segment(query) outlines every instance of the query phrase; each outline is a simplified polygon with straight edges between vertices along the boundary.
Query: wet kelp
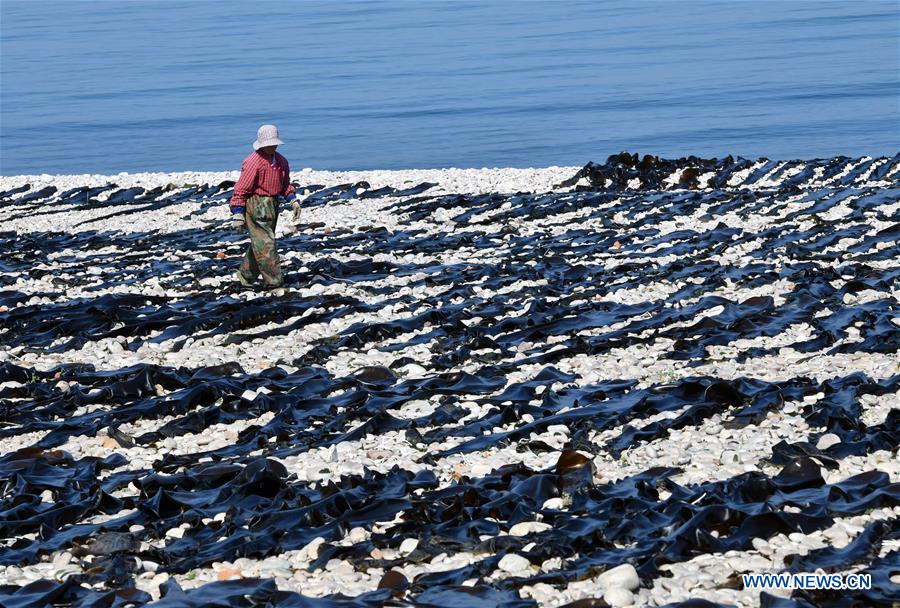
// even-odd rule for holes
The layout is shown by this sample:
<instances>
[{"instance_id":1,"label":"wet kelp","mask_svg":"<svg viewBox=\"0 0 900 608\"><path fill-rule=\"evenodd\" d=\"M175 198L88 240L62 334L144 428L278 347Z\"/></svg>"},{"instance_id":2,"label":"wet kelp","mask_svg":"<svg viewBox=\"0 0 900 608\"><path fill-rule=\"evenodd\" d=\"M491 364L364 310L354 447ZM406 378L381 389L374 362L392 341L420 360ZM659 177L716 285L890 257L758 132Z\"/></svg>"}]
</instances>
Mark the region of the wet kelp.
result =
<instances>
[{"instance_id":1,"label":"wet kelp","mask_svg":"<svg viewBox=\"0 0 900 608\"><path fill-rule=\"evenodd\" d=\"M666 356L695 368L712 361L711 348L776 336L804 323L812 337L776 347L746 346L734 357L737 362L778 354L778 348L837 355L899 352L897 239L898 159L830 159L808 162L642 158L624 153L580 170L558 193L428 196L431 185L373 191L365 182L329 187L306 185L308 205L338 205L349 199L395 197L390 209L404 218L397 229L334 230L326 237L309 228L281 240L282 248L319 253L314 264L285 263L286 281L295 285L364 285L379 301L333 295L260 297L247 304L236 286L200 283L218 271L217 251L239 251L240 239L209 230L0 234L0 345L19 353L63 353L104 338L121 337L132 352L151 342L178 351L191 339L221 335L228 345L263 339L389 305L409 312L400 319L357 323L258 374L233 363L190 369L141 364L113 371L69 363L45 371L8 361L0 364L0 438L38 433L32 446L0 456L0 564L33 564L60 549L70 551L85 567L80 575L0 587L2 606L141 606L152 599L131 585L141 559L173 574L243 557L264 558L325 538L311 569L344 558L358 569L389 568L467 551L479 558L465 567L415 576L387 575L379 589L354 598L312 599L278 589L272 580L224 581L185 591L170 579L157 606L529 606L516 589L541 582L561 586L625 562L635 565L645 585L663 574L659 567L709 553L752 549L752 539L827 529L837 518L900 505L900 486L876 470L827 484L819 467L836 468L844 458L897 448L900 436L898 409L877 425L863 423L861 397L900 394L900 375L835 374L826 381L800 376L779 382L698 374L648 385L627 374L586 383L555 365L574 355L600 355L661 340L672 341ZM753 471L696 486L676 483L677 466L656 467L609 483L595 479L589 455L620 453L719 415L733 429L752 425L791 402L803 402L802 417L817 430L806 441L774 444L769 460L780 472ZM788 600L760 594L763 606L891 605L900 599L889 577L900 569L896 550L878 558L884 541L900 538L896 519L873 523L849 545L790 557L784 571L841 571L861 563L873 576L873 589L859 592L797 592ZM108 208L107 218L188 200L202 209L227 199L232 183L175 188L12 189L0 195L18 213L49 213L54 208ZM279 459L396 430L414 447L459 437L456 447L420 455L421 470L362 471L317 483L296 478ZM122 454L77 459L60 449L71 436L107 436L124 448L155 445L219 424L268 415L268 423L249 426L227 447L159 457L148 470L132 468ZM446 457L507 445L538 452L558 449L532 438L554 424L568 427L568 439L554 465L537 471L519 462L442 484L431 468ZM336 377L322 365L344 350L400 351L415 344L428 344L432 356L424 377L404 377L405 357ZM493 580L500 558L514 550L536 566L559 557L558 569ZM18 276L53 279L63 270L59 293L25 293L16 288ZM621 303L618 295L663 280L677 286L660 298ZM442 292L417 298L376 282L398 276ZM778 294L728 298L710 293L726 286L762 291L778 281L790 286ZM409 401L433 399L441 405L410 420L390 414ZM395 559L372 558L374 549L396 548L408 537L420 541L411 555ZM359 543L338 544L354 526L371 530L377 522L395 522ZM778 218L754 230L722 220L729 214ZM513 525L538 518L551 528L520 537L507 535ZM159 295L109 291L116 286L158 280ZM136 437L119 429L132 421L173 418ZM426 255L422 262L375 261L379 252ZM426 256L467 251L465 263L442 264ZM73 281L95 296L57 300ZM509 379L524 364L542 369L524 382ZM434 234L422 228L439 213L450 228ZM605 445L590 440L594 431L619 430ZM476 401L483 414L466 419L462 401ZM817 438L833 432L841 442L819 450ZM181 538L166 538L168 529L190 524ZM855 302L854 295L880 291L884 297ZM663 411L677 414L657 422L638 424ZM741 264L726 252L747 245ZM346 251L368 252L370 259L345 259ZM562 509L543 508L554 497L565 498ZM696 219L673 231L666 223ZM524 223L540 219L540 232Z\"/></svg>"},{"instance_id":2,"label":"wet kelp","mask_svg":"<svg viewBox=\"0 0 900 608\"><path fill-rule=\"evenodd\" d=\"M729 156L722 159L704 159L693 156L676 159L664 159L657 156L623 152L609 157L604 164L589 163L571 178L562 182L560 186L575 186L577 190L603 190L646 189L650 190L743 187L762 186L793 190L809 187L812 183L825 184L838 187L857 186L868 181L896 181L900 175L897 156L890 160L883 158L866 158L858 159L842 156L827 159L782 161L763 159L757 161Z\"/></svg>"}]
</instances>

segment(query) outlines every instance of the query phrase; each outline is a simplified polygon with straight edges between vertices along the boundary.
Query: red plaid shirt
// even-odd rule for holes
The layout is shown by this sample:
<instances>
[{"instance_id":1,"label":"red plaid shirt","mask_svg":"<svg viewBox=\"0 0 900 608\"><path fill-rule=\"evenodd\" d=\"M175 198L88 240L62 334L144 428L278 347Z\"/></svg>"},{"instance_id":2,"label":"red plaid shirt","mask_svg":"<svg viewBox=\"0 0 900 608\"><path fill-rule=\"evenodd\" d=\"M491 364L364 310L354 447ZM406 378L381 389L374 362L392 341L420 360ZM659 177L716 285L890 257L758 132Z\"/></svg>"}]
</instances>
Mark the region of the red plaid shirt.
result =
<instances>
[{"instance_id":1,"label":"red plaid shirt","mask_svg":"<svg viewBox=\"0 0 900 608\"><path fill-rule=\"evenodd\" d=\"M234 193L230 203L231 208L244 208L247 198L253 195L257 195L274 197L279 195L289 197L295 194L295 190L290 181L289 165L287 159L276 151L270 160L255 150L243 162L240 176L234 188Z\"/></svg>"}]
</instances>

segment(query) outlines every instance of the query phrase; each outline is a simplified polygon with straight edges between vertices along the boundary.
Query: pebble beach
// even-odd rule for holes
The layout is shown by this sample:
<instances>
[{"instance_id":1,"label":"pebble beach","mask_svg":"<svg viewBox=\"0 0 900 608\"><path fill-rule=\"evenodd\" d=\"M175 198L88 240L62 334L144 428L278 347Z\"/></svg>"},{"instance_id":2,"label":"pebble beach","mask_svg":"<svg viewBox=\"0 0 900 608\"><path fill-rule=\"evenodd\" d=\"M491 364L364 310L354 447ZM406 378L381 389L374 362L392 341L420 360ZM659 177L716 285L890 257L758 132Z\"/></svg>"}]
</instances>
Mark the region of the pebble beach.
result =
<instances>
[{"instance_id":1,"label":"pebble beach","mask_svg":"<svg viewBox=\"0 0 900 608\"><path fill-rule=\"evenodd\" d=\"M701 605L750 607L784 598L778 606L843 605L825 592L743 588L741 573L872 573L873 589L842 594L867 606L900 602L900 246L900 157L801 160L631 158L624 154L586 167L342 171L293 170L301 206L281 209L277 234L286 283L280 292L241 289L233 277L248 240L229 228L228 199L238 172L0 176L0 201L5 217L0 234L0 478L3 482L0 604L4 605L303 606L638 606Z\"/></svg>"}]
</instances>

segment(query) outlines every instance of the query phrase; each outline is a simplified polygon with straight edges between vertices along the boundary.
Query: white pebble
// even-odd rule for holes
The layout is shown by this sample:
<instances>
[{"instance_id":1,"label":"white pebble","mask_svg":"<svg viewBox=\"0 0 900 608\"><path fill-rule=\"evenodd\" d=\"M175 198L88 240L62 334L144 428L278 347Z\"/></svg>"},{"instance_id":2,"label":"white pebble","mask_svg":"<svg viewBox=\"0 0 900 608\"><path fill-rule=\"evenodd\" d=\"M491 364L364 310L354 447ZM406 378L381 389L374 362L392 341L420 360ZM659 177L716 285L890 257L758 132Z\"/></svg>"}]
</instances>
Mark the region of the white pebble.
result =
<instances>
[{"instance_id":1,"label":"white pebble","mask_svg":"<svg viewBox=\"0 0 900 608\"><path fill-rule=\"evenodd\" d=\"M836 434L830 433L826 433L820 437L816 445L817 448L821 450L825 450L834 445L841 443L840 438Z\"/></svg>"},{"instance_id":2,"label":"white pebble","mask_svg":"<svg viewBox=\"0 0 900 608\"><path fill-rule=\"evenodd\" d=\"M521 522L511 527L508 533L512 536L524 536L531 533L544 531L552 528L552 526L546 523L533 521Z\"/></svg>"},{"instance_id":3,"label":"white pebble","mask_svg":"<svg viewBox=\"0 0 900 608\"><path fill-rule=\"evenodd\" d=\"M399 552L403 555L408 555L414 551L418 545L418 539L412 538L408 538L403 540L399 548Z\"/></svg>"},{"instance_id":4,"label":"white pebble","mask_svg":"<svg viewBox=\"0 0 900 608\"><path fill-rule=\"evenodd\" d=\"M597 583L601 588L608 589L614 587L630 590L634 590L638 588L640 584L640 580L634 567L630 564L622 564L604 572L597 579Z\"/></svg>"},{"instance_id":5,"label":"white pebble","mask_svg":"<svg viewBox=\"0 0 900 608\"><path fill-rule=\"evenodd\" d=\"M605 591L603 598L611 607L616 608L634 605L634 596L632 592L627 589L619 587L611 587Z\"/></svg>"},{"instance_id":6,"label":"white pebble","mask_svg":"<svg viewBox=\"0 0 900 608\"><path fill-rule=\"evenodd\" d=\"M529 569L530 565L529 560L522 556L514 553L507 553L499 562L498 566L501 570L510 574L520 573Z\"/></svg>"}]
</instances>

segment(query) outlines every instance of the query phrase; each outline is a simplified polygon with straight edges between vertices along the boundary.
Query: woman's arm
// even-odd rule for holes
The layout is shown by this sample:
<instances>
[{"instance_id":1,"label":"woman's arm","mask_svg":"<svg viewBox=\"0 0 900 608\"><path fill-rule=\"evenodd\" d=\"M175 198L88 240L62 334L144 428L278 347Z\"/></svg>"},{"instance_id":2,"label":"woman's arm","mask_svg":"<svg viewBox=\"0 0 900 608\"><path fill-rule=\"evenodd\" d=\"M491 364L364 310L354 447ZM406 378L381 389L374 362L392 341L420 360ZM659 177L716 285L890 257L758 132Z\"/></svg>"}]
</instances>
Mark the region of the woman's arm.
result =
<instances>
[{"instance_id":1,"label":"woman's arm","mask_svg":"<svg viewBox=\"0 0 900 608\"><path fill-rule=\"evenodd\" d=\"M249 159L245 159L242 165L241 174L234 188L234 193L230 203L231 208L233 213L243 213L246 204L246 200L253 192L257 179L257 166Z\"/></svg>"}]
</instances>

